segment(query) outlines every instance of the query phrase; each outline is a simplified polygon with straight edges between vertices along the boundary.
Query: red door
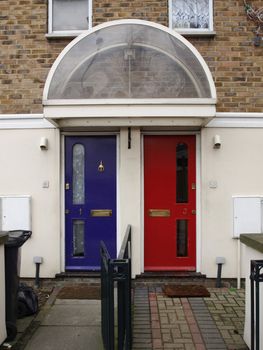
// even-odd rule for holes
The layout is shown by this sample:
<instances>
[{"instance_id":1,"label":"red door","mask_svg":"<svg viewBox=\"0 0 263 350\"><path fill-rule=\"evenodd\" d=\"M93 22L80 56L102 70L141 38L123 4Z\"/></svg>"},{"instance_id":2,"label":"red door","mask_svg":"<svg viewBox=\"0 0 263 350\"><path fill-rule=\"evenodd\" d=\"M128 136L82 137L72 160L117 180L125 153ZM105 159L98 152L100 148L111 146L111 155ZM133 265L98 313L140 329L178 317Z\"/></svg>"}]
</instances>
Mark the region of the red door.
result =
<instances>
[{"instance_id":1,"label":"red door","mask_svg":"<svg viewBox=\"0 0 263 350\"><path fill-rule=\"evenodd\" d=\"M183 270L194 271L196 267L196 183L195 136L145 136L144 141L144 181L145 195L144 199L145 205L145 258L144 265L146 271L161 270Z\"/></svg>"}]
</instances>

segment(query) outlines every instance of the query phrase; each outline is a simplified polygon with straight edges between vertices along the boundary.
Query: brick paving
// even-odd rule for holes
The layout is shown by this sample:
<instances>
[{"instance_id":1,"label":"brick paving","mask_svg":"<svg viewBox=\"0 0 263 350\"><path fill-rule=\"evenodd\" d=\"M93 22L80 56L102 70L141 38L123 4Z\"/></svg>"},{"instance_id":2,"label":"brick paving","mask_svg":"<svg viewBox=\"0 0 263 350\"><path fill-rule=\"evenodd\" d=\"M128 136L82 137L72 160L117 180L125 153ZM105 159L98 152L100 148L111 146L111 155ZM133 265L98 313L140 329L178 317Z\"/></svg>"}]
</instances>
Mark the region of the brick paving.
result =
<instances>
[{"instance_id":1,"label":"brick paving","mask_svg":"<svg viewBox=\"0 0 263 350\"><path fill-rule=\"evenodd\" d=\"M211 297L207 298L169 298L163 294L161 287L151 286L137 286L134 292L134 309L133 350L144 350L148 349L157 350L176 349L195 350L243 350L247 349L242 337L243 332L245 309L245 293L243 289L239 290L224 288L220 289L210 288Z\"/></svg>"},{"instance_id":2,"label":"brick paving","mask_svg":"<svg viewBox=\"0 0 263 350\"><path fill-rule=\"evenodd\" d=\"M222 288L224 289L210 289L211 297L204 299L207 306L210 312L213 316L213 318L227 346L227 349L235 350L248 349L245 345L242 337L244 325L245 309L245 290L243 289L239 290Z\"/></svg>"}]
</instances>

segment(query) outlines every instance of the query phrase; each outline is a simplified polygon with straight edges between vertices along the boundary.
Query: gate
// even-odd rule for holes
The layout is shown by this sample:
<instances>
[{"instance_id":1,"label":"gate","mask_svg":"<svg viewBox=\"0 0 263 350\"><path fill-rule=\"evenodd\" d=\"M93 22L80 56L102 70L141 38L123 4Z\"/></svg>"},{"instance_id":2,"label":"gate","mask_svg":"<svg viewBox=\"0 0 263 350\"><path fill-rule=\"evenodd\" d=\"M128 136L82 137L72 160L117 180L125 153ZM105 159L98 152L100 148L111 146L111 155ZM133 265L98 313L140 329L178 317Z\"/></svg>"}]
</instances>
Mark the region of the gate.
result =
<instances>
[{"instance_id":1,"label":"gate","mask_svg":"<svg viewBox=\"0 0 263 350\"><path fill-rule=\"evenodd\" d=\"M132 346L131 295L131 226L128 225L122 244L120 252L117 259L112 259L103 240L100 245L101 265L101 317L102 337L105 350L113 350L116 348L119 350L130 350ZM117 309L117 319L115 323L115 309ZM114 291L115 285L117 288L117 296L115 295ZM115 324L117 328L116 335L117 339L115 339Z\"/></svg>"}]
</instances>

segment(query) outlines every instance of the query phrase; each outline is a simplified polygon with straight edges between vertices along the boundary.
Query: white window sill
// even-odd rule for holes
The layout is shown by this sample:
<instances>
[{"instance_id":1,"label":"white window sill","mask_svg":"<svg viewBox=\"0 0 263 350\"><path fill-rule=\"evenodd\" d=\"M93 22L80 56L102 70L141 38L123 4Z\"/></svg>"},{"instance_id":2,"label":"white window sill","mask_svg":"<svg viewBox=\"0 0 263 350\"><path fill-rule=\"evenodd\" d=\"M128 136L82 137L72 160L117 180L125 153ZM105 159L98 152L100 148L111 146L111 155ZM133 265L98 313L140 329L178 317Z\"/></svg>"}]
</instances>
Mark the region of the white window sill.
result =
<instances>
[{"instance_id":1,"label":"white window sill","mask_svg":"<svg viewBox=\"0 0 263 350\"><path fill-rule=\"evenodd\" d=\"M196 30L178 29L174 28L174 32L175 31L180 34L184 36L211 36L211 37L216 35L216 31L210 30L205 30L207 31L201 30Z\"/></svg>"},{"instance_id":2,"label":"white window sill","mask_svg":"<svg viewBox=\"0 0 263 350\"><path fill-rule=\"evenodd\" d=\"M69 31L53 32L45 34L45 37L48 39L67 38L74 38L85 32L85 30L81 31Z\"/></svg>"}]
</instances>

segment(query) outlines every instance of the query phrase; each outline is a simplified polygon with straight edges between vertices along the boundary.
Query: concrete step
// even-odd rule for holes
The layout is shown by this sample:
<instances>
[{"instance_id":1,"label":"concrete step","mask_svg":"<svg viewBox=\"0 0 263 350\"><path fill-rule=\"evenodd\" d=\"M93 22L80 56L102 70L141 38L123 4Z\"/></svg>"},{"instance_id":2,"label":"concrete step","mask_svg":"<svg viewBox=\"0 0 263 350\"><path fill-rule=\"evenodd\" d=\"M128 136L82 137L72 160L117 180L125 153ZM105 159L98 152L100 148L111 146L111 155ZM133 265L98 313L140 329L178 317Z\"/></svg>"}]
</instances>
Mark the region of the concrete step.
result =
<instances>
[{"instance_id":1,"label":"concrete step","mask_svg":"<svg viewBox=\"0 0 263 350\"><path fill-rule=\"evenodd\" d=\"M146 285L162 285L166 283L185 284L205 284L206 279L206 275L201 274L196 272L179 271L164 271L160 272L146 272L141 274L137 276L133 282L135 286Z\"/></svg>"},{"instance_id":2,"label":"concrete step","mask_svg":"<svg viewBox=\"0 0 263 350\"><path fill-rule=\"evenodd\" d=\"M72 271L68 272L65 272L57 274L56 273L55 279L58 281L63 281L78 282L82 282L94 284L100 284L100 272L98 271L76 271Z\"/></svg>"}]
</instances>

